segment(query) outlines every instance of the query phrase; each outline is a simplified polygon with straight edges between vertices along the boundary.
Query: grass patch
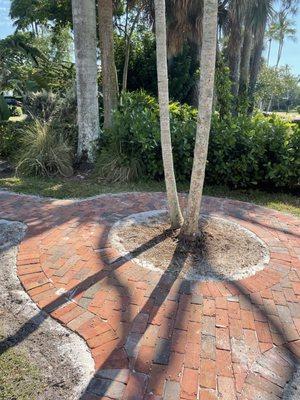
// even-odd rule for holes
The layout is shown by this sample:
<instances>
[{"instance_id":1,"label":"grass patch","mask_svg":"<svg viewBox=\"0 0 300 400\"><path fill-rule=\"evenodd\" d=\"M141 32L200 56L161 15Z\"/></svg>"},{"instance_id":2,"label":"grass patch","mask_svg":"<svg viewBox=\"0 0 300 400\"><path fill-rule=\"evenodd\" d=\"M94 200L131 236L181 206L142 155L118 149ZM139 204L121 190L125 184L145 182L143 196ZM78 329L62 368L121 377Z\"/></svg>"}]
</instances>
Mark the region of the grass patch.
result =
<instances>
[{"instance_id":1,"label":"grass patch","mask_svg":"<svg viewBox=\"0 0 300 400\"><path fill-rule=\"evenodd\" d=\"M0 358L0 400L36 400L45 388L42 381L38 367L34 365L30 362L29 355L24 350L17 348L11 348L1 353ZM0 334L0 338L3 339L3 338Z\"/></svg>"},{"instance_id":2,"label":"grass patch","mask_svg":"<svg viewBox=\"0 0 300 400\"><path fill-rule=\"evenodd\" d=\"M273 113L283 118L291 121L296 119L300 119L300 115L299 113L295 111L296 112L275 112Z\"/></svg>"},{"instance_id":3,"label":"grass patch","mask_svg":"<svg viewBox=\"0 0 300 400\"><path fill-rule=\"evenodd\" d=\"M5 177L0 179L0 188L6 189L20 193L38 195L62 199L73 198L83 198L108 193L113 193L137 191L151 192L154 191L165 191L165 187L163 182L145 182L121 184L114 184L100 183L96 180L92 179L79 180L52 178L54 179L25 177ZM290 213L300 217L300 197L292 194L279 192L273 193L250 189L248 190L232 190L226 187L214 186L205 186L204 194L217 197L225 197L250 202L284 212ZM188 184L178 184L179 191L188 191Z\"/></svg>"}]
</instances>

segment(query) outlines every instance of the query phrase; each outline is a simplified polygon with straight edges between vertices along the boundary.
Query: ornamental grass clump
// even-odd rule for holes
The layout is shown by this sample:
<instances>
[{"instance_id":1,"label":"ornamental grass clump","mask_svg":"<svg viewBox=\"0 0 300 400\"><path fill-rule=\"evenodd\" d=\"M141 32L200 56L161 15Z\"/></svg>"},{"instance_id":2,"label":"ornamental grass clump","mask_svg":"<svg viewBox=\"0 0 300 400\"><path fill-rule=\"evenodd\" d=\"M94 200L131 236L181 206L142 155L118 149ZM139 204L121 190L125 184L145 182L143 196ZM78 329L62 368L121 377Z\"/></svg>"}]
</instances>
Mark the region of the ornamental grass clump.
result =
<instances>
[{"instance_id":1,"label":"ornamental grass clump","mask_svg":"<svg viewBox=\"0 0 300 400\"><path fill-rule=\"evenodd\" d=\"M30 125L26 126L24 129L20 151L16 167L16 173L26 175L52 176L61 175L66 177L72 175L73 171L72 164L72 147L61 132L53 128L51 119L47 121L38 119L34 117Z\"/></svg>"}]
</instances>

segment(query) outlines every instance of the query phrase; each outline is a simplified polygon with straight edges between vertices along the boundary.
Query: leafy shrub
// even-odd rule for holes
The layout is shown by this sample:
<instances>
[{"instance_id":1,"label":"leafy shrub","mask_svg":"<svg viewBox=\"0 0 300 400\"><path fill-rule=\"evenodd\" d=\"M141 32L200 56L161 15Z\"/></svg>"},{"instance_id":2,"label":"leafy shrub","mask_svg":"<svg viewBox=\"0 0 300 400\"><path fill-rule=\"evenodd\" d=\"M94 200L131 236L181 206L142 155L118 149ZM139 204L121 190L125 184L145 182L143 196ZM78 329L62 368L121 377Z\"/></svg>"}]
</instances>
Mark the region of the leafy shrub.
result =
<instances>
[{"instance_id":1,"label":"leafy shrub","mask_svg":"<svg viewBox=\"0 0 300 400\"><path fill-rule=\"evenodd\" d=\"M3 95L0 94L0 122L9 120L10 115L10 111L8 106L3 96Z\"/></svg>"},{"instance_id":2,"label":"leafy shrub","mask_svg":"<svg viewBox=\"0 0 300 400\"><path fill-rule=\"evenodd\" d=\"M206 182L216 184L226 184L233 187L249 187L262 186L295 188L299 186L300 168L300 128L276 116L266 117L259 114L253 117L243 115L222 117L216 112L213 117L209 148ZM114 114L113 130L104 134L102 141L97 171L101 176L118 180L131 180L143 177L160 180L163 176L163 169L160 142L159 117L159 108L156 100L143 92L126 93L122 100L122 104ZM196 125L197 111L186 105L181 106L177 103L170 103L170 119L176 177L181 181L189 180L191 173Z\"/></svg>"},{"instance_id":3,"label":"leafy shrub","mask_svg":"<svg viewBox=\"0 0 300 400\"><path fill-rule=\"evenodd\" d=\"M102 139L101 148L104 148L99 157L96 170L100 176L104 177L108 180L115 179L119 175L119 180L124 180L122 170L127 169L126 180L146 176L150 178L159 179L163 179L163 168L160 143L159 108L156 100L144 92L124 93L120 107L114 114L114 119L112 131L105 132ZM189 160L191 147L190 141L187 141L184 146L175 143L182 141L185 135L190 135L195 125L194 117L191 120L191 115L196 115L194 110L187 105L181 106L177 103L171 103L170 108L170 121L172 129L174 144L174 156L175 160L182 161L183 157ZM186 175L183 164L183 168L177 170L179 178L182 173ZM113 162L114 167L114 171L112 171L107 160Z\"/></svg>"},{"instance_id":4,"label":"leafy shrub","mask_svg":"<svg viewBox=\"0 0 300 400\"><path fill-rule=\"evenodd\" d=\"M0 123L0 157L7 159L13 160L15 157L19 149L21 144L21 140L24 128L27 122L25 121L17 122L8 121Z\"/></svg>"},{"instance_id":5,"label":"leafy shrub","mask_svg":"<svg viewBox=\"0 0 300 400\"><path fill-rule=\"evenodd\" d=\"M23 112L21 107L13 106L10 107L11 116L15 117L19 117L23 115Z\"/></svg>"},{"instance_id":6,"label":"leafy shrub","mask_svg":"<svg viewBox=\"0 0 300 400\"><path fill-rule=\"evenodd\" d=\"M300 115L300 106L297 107L297 111Z\"/></svg>"},{"instance_id":7,"label":"leafy shrub","mask_svg":"<svg viewBox=\"0 0 300 400\"><path fill-rule=\"evenodd\" d=\"M142 175L148 175L152 177L157 177L157 170L161 171L162 165L159 155L159 143L160 139L159 120L159 112L158 105L155 99L143 92L123 93L121 104L118 109L114 114L114 119L112 131L104 132L101 145L105 149L101 153L97 163L96 170L101 176L110 181L125 181L129 179L135 179Z\"/></svg>"},{"instance_id":8,"label":"leafy shrub","mask_svg":"<svg viewBox=\"0 0 300 400\"><path fill-rule=\"evenodd\" d=\"M24 108L25 112L29 117L42 119L46 121L50 119L55 114L56 114L61 102L61 99L57 93L49 92L45 90L35 92L28 92L24 97Z\"/></svg>"},{"instance_id":9,"label":"leafy shrub","mask_svg":"<svg viewBox=\"0 0 300 400\"><path fill-rule=\"evenodd\" d=\"M226 184L235 187L248 187L259 186L295 188L299 186L300 168L300 150L299 146L300 132L298 127L274 115L270 117L265 117L258 113L253 117L241 115L237 117L221 118L215 116L213 121L210 139L207 174L207 181L219 184Z\"/></svg>"},{"instance_id":10,"label":"leafy shrub","mask_svg":"<svg viewBox=\"0 0 300 400\"><path fill-rule=\"evenodd\" d=\"M26 128L23 133L21 144L20 154L18 158L16 169L17 174L33 175L50 176L54 176L59 174L65 176L69 176L73 173L72 166L72 148L67 142L63 135L52 128L51 121L41 121L35 118Z\"/></svg>"}]
</instances>

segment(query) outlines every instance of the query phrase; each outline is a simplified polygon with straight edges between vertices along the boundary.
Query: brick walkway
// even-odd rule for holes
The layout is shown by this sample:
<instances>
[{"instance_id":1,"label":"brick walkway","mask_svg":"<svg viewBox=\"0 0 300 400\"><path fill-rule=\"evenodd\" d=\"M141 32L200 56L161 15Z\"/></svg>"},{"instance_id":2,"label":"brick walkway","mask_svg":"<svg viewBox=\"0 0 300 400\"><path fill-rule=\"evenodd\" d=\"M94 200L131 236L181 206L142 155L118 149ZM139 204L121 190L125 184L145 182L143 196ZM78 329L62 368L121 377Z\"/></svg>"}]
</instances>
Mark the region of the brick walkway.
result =
<instances>
[{"instance_id":1,"label":"brick walkway","mask_svg":"<svg viewBox=\"0 0 300 400\"><path fill-rule=\"evenodd\" d=\"M293 373L295 360L300 354L300 222L297 218L238 201L204 198L203 211L236 221L256 234L268 245L271 257L269 264L264 270L249 278L231 283L219 282L192 283L169 275L146 270L119 256L107 243L107 235L111 226L121 218L137 212L165 208L165 196L159 193L141 194L106 195L80 202L49 200L0 192L0 218L23 221L29 227L26 236L18 250L18 274L25 289L42 310L41 317L46 318L44 311L83 337L91 350L95 363L95 375L82 399L162 400L263 399L282 399L283 388Z\"/></svg>"}]
</instances>

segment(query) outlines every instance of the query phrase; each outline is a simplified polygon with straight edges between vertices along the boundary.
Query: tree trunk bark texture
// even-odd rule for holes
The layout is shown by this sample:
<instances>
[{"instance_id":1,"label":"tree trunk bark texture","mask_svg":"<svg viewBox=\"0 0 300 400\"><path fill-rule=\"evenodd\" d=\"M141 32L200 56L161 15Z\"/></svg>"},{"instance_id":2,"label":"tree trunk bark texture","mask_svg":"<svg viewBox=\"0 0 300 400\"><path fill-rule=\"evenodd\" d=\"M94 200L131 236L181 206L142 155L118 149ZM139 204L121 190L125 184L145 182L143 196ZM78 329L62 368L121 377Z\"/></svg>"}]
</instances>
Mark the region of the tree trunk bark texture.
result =
<instances>
[{"instance_id":1,"label":"tree trunk bark texture","mask_svg":"<svg viewBox=\"0 0 300 400\"><path fill-rule=\"evenodd\" d=\"M156 37L157 65L158 86L160 117L161 141L164 170L169 210L171 223L171 227L174 229L181 227L183 220L178 199L173 159L171 137L170 129L169 106L168 70L167 63L167 51L166 28L166 17L165 0L155 0L155 15Z\"/></svg>"},{"instance_id":2,"label":"tree trunk bark texture","mask_svg":"<svg viewBox=\"0 0 300 400\"><path fill-rule=\"evenodd\" d=\"M242 32L243 20L243 14L241 8L241 1L235 0L231 2L230 12L229 10L230 18L230 32L228 44L228 60L230 71L230 75L232 83L232 93L235 98L237 98L239 91L239 77L241 57L242 46L243 40Z\"/></svg>"},{"instance_id":3,"label":"tree trunk bark texture","mask_svg":"<svg viewBox=\"0 0 300 400\"><path fill-rule=\"evenodd\" d=\"M262 27L259 31L255 32L254 39L254 45L252 53L250 72L249 91L250 104L249 111L252 112L254 107L254 95L258 77L260 69L261 63L262 54L264 45L265 32L267 21L267 16Z\"/></svg>"},{"instance_id":4,"label":"tree trunk bark texture","mask_svg":"<svg viewBox=\"0 0 300 400\"><path fill-rule=\"evenodd\" d=\"M104 129L111 128L112 124L112 114L118 105L118 86L114 54L113 27L113 9L112 0L98 0L99 31L101 56L102 74L103 97L104 119Z\"/></svg>"},{"instance_id":5,"label":"tree trunk bark texture","mask_svg":"<svg viewBox=\"0 0 300 400\"><path fill-rule=\"evenodd\" d=\"M248 90L249 81L250 67L251 56L252 46L252 29L251 25L247 24L245 27L244 35L244 39L241 56L240 75L240 84L239 91L240 95L245 96L247 96Z\"/></svg>"},{"instance_id":6,"label":"tree trunk bark texture","mask_svg":"<svg viewBox=\"0 0 300 400\"><path fill-rule=\"evenodd\" d=\"M72 9L74 33L75 51L76 70L78 121L78 147L77 152L78 160L93 163L95 155L96 145L100 133L99 120L97 73L97 49L96 26L96 10L94 0L72 0Z\"/></svg>"},{"instance_id":7,"label":"tree trunk bark texture","mask_svg":"<svg viewBox=\"0 0 300 400\"><path fill-rule=\"evenodd\" d=\"M210 132L213 100L215 71L217 39L217 24L218 0L205 0L204 3L202 44L200 62L200 88L198 112L196 138L194 153L193 167L188 202L184 224L182 228L182 233L183 237L192 238L197 234L203 190Z\"/></svg>"}]
</instances>

